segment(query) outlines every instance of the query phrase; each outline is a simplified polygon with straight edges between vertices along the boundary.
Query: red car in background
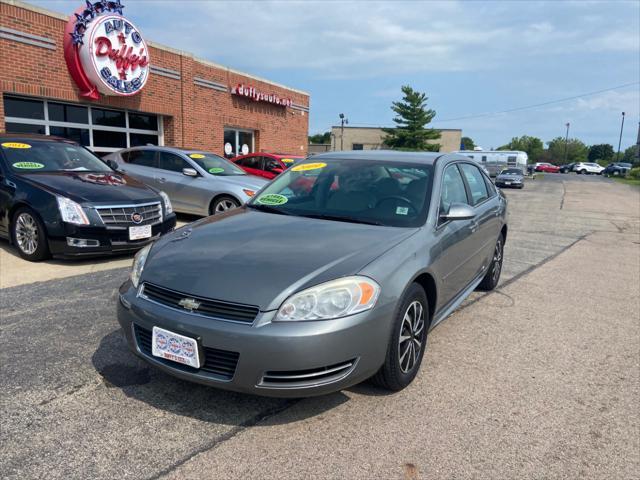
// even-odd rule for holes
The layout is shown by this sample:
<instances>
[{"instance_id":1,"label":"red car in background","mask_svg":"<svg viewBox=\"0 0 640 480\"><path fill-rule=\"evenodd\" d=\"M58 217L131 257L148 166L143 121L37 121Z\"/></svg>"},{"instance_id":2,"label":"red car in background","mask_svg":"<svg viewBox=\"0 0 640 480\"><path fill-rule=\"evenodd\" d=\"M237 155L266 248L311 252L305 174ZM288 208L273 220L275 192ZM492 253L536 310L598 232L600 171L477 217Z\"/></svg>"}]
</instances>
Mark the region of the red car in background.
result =
<instances>
[{"instance_id":1,"label":"red car in background","mask_svg":"<svg viewBox=\"0 0 640 480\"><path fill-rule=\"evenodd\" d=\"M273 154L271 153L259 152L235 157L230 159L245 171L250 174L263 177L268 179L272 179L297 162L305 158L304 156L296 155Z\"/></svg>"},{"instance_id":2,"label":"red car in background","mask_svg":"<svg viewBox=\"0 0 640 480\"><path fill-rule=\"evenodd\" d=\"M549 163L544 162L540 162L535 164L535 171L540 172L554 173L558 173L560 171L560 167Z\"/></svg>"}]
</instances>

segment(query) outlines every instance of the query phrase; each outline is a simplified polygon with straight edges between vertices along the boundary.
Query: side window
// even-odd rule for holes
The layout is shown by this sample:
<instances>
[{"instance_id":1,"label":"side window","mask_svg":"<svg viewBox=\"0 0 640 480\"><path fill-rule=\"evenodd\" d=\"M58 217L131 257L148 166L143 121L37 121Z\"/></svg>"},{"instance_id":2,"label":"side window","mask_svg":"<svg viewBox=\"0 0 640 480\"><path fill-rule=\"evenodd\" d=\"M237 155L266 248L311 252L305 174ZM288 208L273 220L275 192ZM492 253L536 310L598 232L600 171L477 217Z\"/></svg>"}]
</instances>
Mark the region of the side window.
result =
<instances>
[{"instance_id":1,"label":"side window","mask_svg":"<svg viewBox=\"0 0 640 480\"><path fill-rule=\"evenodd\" d=\"M440 213L447 213L451 204L454 203L468 203L464 182L457 166L454 164L445 168L443 178L440 205Z\"/></svg>"},{"instance_id":2,"label":"side window","mask_svg":"<svg viewBox=\"0 0 640 480\"><path fill-rule=\"evenodd\" d=\"M257 169L262 169L261 165L262 165L261 157L259 156L254 156L239 160L237 163L238 165L250 168Z\"/></svg>"},{"instance_id":3,"label":"side window","mask_svg":"<svg viewBox=\"0 0 640 480\"><path fill-rule=\"evenodd\" d=\"M123 159L125 162L137 165L149 167L156 167L155 156L156 151L150 150L134 150L122 155Z\"/></svg>"},{"instance_id":4,"label":"side window","mask_svg":"<svg viewBox=\"0 0 640 480\"><path fill-rule=\"evenodd\" d=\"M159 164L158 168L165 170L177 172L182 172L183 168L193 168L186 161L177 155L171 153L165 152L159 152Z\"/></svg>"},{"instance_id":5,"label":"side window","mask_svg":"<svg viewBox=\"0 0 640 480\"><path fill-rule=\"evenodd\" d=\"M489 197L492 197L497 194L497 192L495 186L489 177L485 175L483 175L487 189Z\"/></svg>"},{"instance_id":6,"label":"side window","mask_svg":"<svg viewBox=\"0 0 640 480\"><path fill-rule=\"evenodd\" d=\"M484 176L478 168L472 165L464 163L466 164L461 164L461 169L469 186L472 197L472 204L475 206L487 199L488 195L487 187L484 180Z\"/></svg>"}]
</instances>

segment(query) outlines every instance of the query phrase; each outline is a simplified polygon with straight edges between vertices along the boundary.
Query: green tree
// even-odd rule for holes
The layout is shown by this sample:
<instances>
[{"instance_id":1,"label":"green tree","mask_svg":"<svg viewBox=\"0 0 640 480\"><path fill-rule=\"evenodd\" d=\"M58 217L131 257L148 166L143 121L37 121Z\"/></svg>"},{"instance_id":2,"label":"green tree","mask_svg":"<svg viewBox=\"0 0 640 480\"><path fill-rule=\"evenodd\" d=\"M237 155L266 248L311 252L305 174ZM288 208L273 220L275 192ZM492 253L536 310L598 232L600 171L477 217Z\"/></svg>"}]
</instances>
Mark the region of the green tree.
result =
<instances>
[{"instance_id":1,"label":"green tree","mask_svg":"<svg viewBox=\"0 0 640 480\"><path fill-rule=\"evenodd\" d=\"M309 143L316 144L326 144L331 143L331 133L329 132L325 132L321 134L316 134L308 137L308 139Z\"/></svg>"},{"instance_id":2,"label":"green tree","mask_svg":"<svg viewBox=\"0 0 640 480\"><path fill-rule=\"evenodd\" d=\"M397 128L387 128L383 129L386 134L384 144L389 147L397 149L439 151L441 145L428 143L429 140L436 140L440 138L440 131L426 127L437 114L434 110L426 108L428 98L425 93L416 92L409 86L403 86L401 89L403 93L403 100L399 102L393 102L391 108L396 114L393 120Z\"/></svg>"},{"instance_id":3,"label":"green tree","mask_svg":"<svg viewBox=\"0 0 640 480\"><path fill-rule=\"evenodd\" d=\"M639 156L640 150L640 145L636 144L629 147L624 151L624 156L622 156L622 162L631 163L636 165L640 164L640 160Z\"/></svg>"},{"instance_id":4,"label":"green tree","mask_svg":"<svg viewBox=\"0 0 640 480\"><path fill-rule=\"evenodd\" d=\"M461 149L464 150L473 150L476 146L474 141L469 137L466 137L466 136L461 138Z\"/></svg>"},{"instance_id":5,"label":"green tree","mask_svg":"<svg viewBox=\"0 0 640 480\"><path fill-rule=\"evenodd\" d=\"M588 159L591 162L596 162L600 160L606 163L612 162L614 157L614 150L612 145L608 144L597 144L590 147L589 146Z\"/></svg>"},{"instance_id":6,"label":"green tree","mask_svg":"<svg viewBox=\"0 0 640 480\"><path fill-rule=\"evenodd\" d=\"M520 137L513 137L509 143L498 148L498 150L514 150L526 152L530 163L538 162L543 154L544 150L544 145L541 139L531 136L524 135Z\"/></svg>"},{"instance_id":7,"label":"green tree","mask_svg":"<svg viewBox=\"0 0 640 480\"><path fill-rule=\"evenodd\" d=\"M570 139L566 143L566 163L574 163L587 161L589 148L579 139ZM547 156L548 161L559 165L565 163L565 137L557 137L548 142Z\"/></svg>"}]
</instances>

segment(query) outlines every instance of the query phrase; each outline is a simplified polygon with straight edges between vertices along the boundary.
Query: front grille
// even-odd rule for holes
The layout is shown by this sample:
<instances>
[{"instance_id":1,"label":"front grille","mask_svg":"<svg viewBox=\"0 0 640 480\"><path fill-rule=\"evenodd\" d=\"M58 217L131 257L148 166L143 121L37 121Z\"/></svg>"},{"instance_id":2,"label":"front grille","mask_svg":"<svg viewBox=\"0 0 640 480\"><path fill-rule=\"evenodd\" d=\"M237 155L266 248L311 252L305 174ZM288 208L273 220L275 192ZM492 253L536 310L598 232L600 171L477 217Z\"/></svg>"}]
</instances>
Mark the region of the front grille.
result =
<instances>
[{"instance_id":1,"label":"front grille","mask_svg":"<svg viewBox=\"0 0 640 480\"><path fill-rule=\"evenodd\" d=\"M208 373L226 380L230 380L233 378L239 358L239 353L205 347L202 348L204 355L201 367L198 369L185 365L158 357L152 356L152 332L134 323L134 329L136 340L138 347L143 354L152 358L168 366L190 373Z\"/></svg>"},{"instance_id":2,"label":"front grille","mask_svg":"<svg viewBox=\"0 0 640 480\"><path fill-rule=\"evenodd\" d=\"M260 386L269 387L284 387L297 388L329 383L342 379L352 371L357 361L354 359L346 362L313 369L292 371L266 371L263 376Z\"/></svg>"},{"instance_id":3,"label":"front grille","mask_svg":"<svg viewBox=\"0 0 640 480\"><path fill-rule=\"evenodd\" d=\"M191 295L187 293L179 292L148 283L144 283L140 295L148 299L166 306L197 314L202 316L251 324L255 319L259 312L259 308L255 306L232 303L200 297ZM193 310L186 310L179 302L186 299L193 299L200 303L197 309Z\"/></svg>"},{"instance_id":4,"label":"front grille","mask_svg":"<svg viewBox=\"0 0 640 480\"><path fill-rule=\"evenodd\" d=\"M155 202L148 204L99 207L95 207L103 223L108 227L125 227L143 225L154 225L162 222L162 208L160 202ZM143 219L140 223L135 223L131 216L135 213L142 215Z\"/></svg>"}]
</instances>

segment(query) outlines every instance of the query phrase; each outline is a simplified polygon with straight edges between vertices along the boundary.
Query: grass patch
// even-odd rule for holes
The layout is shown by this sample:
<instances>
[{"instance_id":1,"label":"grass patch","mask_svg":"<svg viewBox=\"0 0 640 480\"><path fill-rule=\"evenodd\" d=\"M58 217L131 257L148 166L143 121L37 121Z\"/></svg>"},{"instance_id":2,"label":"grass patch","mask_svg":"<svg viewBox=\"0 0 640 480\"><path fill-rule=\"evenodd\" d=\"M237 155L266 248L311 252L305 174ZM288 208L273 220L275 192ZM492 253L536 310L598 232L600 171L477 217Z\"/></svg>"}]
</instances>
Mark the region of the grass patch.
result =
<instances>
[{"instance_id":1,"label":"grass patch","mask_svg":"<svg viewBox=\"0 0 640 480\"><path fill-rule=\"evenodd\" d=\"M617 182L638 187L640 187L640 179L633 178L627 177L610 177L613 178Z\"/></svg>"}]
</instances>

